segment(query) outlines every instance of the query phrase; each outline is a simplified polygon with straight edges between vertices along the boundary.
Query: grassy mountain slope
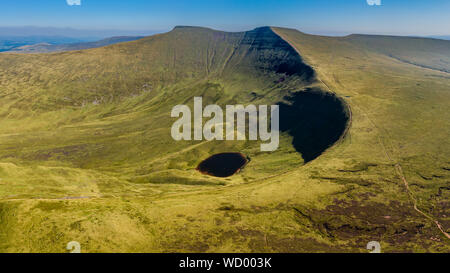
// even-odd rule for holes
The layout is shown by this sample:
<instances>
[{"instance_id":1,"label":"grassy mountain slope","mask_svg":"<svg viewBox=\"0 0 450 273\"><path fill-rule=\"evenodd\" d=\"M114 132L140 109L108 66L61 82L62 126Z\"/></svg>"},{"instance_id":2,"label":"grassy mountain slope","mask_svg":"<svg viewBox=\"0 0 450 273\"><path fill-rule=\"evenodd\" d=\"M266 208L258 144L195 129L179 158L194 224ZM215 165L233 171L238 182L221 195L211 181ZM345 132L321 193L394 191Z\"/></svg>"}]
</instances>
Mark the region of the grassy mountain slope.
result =
<instances>
[{"instance_id":1,"label":"grassy mountain slope","mask_svg":"<svg viewBox=\"0 0 450 273\"><path fill-rule=\"evenodd\" d=\"M422 231L422 225L433 224L427 217L414 210L413 204L416 199L418 209L434 220L438 220L445 232L449 233L448 202L448 169L450 149L447 139L450 132L448 124L450 116L448 109L450 98L450 74L439 70L426 68L422 65L415 65L393 58L387 52L403 54L405 59L428 62L438 55L442 58L450 56L449 43L430 39L421 39L419 44L414 38L380 37L370 37L370 44L364 43L358 38L333 38L308 35L290 29L276 29L277 32L301 52L307 63L312 65L320 78L331 90L346 98L353 112L352 129L347 143L341 146L347 146L334 160L341 158L342 164L348 162L367 162L360 168L341 167L335 175L337 180L349 177L371 178L373 185L364 188L365 195L369 196L360 205L376 204L378 213L387 214L390 223L412 220L410 217L420 217L424 220L415 219L417 232L403 228L405 241L413 241ZM390 209L382 209L382 204L375 203L383 198L386 204L405 207L405 211L391 215ZM357 217L375 227L382 218L367 219ZM437 237L429 235L420 239L424 245ZM448 238L435 227L440 236L438 240L448 244ZM354 206L354 196L336 202L346 202ZM436 68L441 64L437 62L430 62L433 66L437 64ZM391 198L388 192L393 190Z\"/></svg>"},{"instance_id":2,"label":"grassy mountain slope","mask_svg":"<svg viewBox=\"0 0 450 273\"><path fill-rule=\"evenodd\" d=\"M0 251L64 252L68 241L80 241L84 252L109 251L128 252L199 251L222 252L255 251L264 252L341 251L365 252L367 241L380 240L385 251L448 251L446 240L433 222L413 210L410 197L394 167L399 162L421 209L448 228L448 219L444 213L448 208L448 147L444 142L448 134L449 74L401 62L360 43L342 39L306 35L293 30L262 28L247 32L229 33L194 27L177 27L173 31L127 43L80 51L34 55L0 54L0 114L2 121L0 132ZM282 104L291 115L303 114L298 124L286 123L281 138L280 149L272 153L260 153L259 142L175 142L170 136L170 109L177 104L192 105L194 96L203 96L204 104ZM202 175L194 170L198 163L212 154L230 151L242 152L251 158L251 162L236 176L221 179ZM327 130L336 112L330 110L345 102L335 95L324 93L329 89L347 101L352 109L352 125L346 137L318 157L330 145L336 141L336 132ZM305 151L305 141L322 138L324 133L333 133L332 140L325 140L316 151ZM303 135L303 128L314 129L312 135ZM319 100L312 99L318 91L323 97ZM346 116L350 113L343 107L340 111Z\"/></svg>"},{"instance_id":3,"label":"grassy mountain slope","mask_svg":"<svg viewBox=\"0 0 450 273\"><path fill-rule=\"evenodd\" d=\"M386 55L399 61L418 66L450 73L450 55L448 54L450 51L450 43L447 41L436 39L432 39L408 37L376 36L366 35L349 35L345 40L364 49Z\"/></svg>"}]
</instances>

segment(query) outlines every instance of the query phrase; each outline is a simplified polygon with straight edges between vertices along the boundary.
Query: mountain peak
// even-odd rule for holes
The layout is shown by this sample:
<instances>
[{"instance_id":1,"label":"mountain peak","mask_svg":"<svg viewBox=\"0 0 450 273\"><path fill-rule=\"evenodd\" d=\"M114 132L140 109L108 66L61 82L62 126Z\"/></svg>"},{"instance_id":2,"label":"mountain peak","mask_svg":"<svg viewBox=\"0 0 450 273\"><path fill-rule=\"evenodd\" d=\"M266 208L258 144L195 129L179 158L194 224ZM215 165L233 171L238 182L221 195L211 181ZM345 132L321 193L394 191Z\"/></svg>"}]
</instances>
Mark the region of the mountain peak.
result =
<instances>
[{"instance_id":1,"label":"mountain peak","mask_svg":"<svg viewBox=\"0 0 450 273\"><path fill-rule=\"evenodd\" d=\"M190 26L178 25L180 26L176 26L172 29L174 30L187 29L197 29L210 30L212 29L204 27L196 26Z\"/></svg>"}]
</instances>

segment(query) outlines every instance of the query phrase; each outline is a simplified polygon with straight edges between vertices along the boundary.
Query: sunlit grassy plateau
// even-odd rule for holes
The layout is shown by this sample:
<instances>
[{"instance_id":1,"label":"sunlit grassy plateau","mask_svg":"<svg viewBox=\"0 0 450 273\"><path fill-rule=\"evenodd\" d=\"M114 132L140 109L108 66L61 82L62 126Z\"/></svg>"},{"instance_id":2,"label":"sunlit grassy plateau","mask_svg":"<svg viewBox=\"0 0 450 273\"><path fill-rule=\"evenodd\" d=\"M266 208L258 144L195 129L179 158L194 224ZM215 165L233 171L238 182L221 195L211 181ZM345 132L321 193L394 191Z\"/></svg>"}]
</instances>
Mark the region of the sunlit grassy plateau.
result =
<instances>
[{"instance_id":1,"label":"sunlit grassy plateau","mask_svg":"<svg viewBox=\"0 0 450 273\"><path fill-rule=\"evenodd\" d=\"M380 241L383 252L450 252L450 210L450 41L400 37L354 35L343 37L324 37L304 34L296 30L266 27L247 32L229 33L194 27L178 27L170 32L135 41L87 50L44 54L2 53L0 59L0 252L66 252L66 244L71 241L80 241L83 252L365 252L368 241ZM304 128L311 128L297 136L290 129L283 130L278 151L260 152L260 141L174 141L170 135L172 107L179 104L192 105L194 96L202 96L205 104L282 104L291 108L297 105L290 100L300 94L320 94L341 105L346 128L342 135L330 137L327 122L322 119L321 101L316 101L310 115L298 117ZM227 178L218 178L204 175L195 170L201 161L219 152L240 152L252 159L240 173ZM317 155L308 150L318 142L327 146Z\"/></svg>"}]
</instances>

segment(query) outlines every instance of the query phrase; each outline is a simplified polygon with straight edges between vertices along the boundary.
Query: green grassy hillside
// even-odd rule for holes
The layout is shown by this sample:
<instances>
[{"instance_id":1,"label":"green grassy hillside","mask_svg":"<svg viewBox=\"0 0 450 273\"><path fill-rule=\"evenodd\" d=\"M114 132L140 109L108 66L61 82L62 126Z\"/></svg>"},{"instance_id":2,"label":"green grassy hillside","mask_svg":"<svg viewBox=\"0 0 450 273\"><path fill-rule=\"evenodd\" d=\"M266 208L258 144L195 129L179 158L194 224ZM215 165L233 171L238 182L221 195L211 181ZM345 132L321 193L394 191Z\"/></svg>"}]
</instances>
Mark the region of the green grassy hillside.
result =
<instances>
[{"instance_id":1,"label":"green grassy hillside","mask_svg":"<svg viewBox=\"0 0 450 273\"><path fill-rule=\"evenodd\" d=\"M448 240L433 221L438 220L445 232L449 232L448 203L449 114L450 78L440 64L431 69L411 63L417 55L390 55L353 38L332 38L306 35L294 30L267 27L239 33L229 33L194 27L177 27L173 31L131 42L88 50L46 54L0 54L0 69L0 252L64 252L67 242L79 241L83 252L165 252L169 251L210 252L312 252L337 251L365 252L368 241L380 240L384 251L425 251L448 252ZM170 117L172 107L179 104L192 105L194 96L202 96L205 104L280 104L289 117L283 125L279 150L272 153L261 153L259 141L204 141L176 142L170 136L170 127L175 120ZM202 160L221 152L241 152L252 160L239 174L227 178L216 178L200 174L195 169ZM422 60L428 61L425 39L421 48L407 50L423 52ZM413 200L426 216L414 210ZM291 122L299 115L298 123ZM436 48L430 44L430 53Z\"/></svg>"},{"instance_id":2,"label":"green grassy hillside","mask_svg":"<svg viewBox=\"0 0 450 273\"><path fill-rule=\"evenodd\" d=\"M376 213L368 209L365 213L391 214L379 201L384 199L383 203L400 210L396 216L389 215L387 223L391 225L402 222L416 223L413 231L405 228L390 235L410 244L412 249L413 242L422 246L430 244L430 240L436 240L448 246L449 223L448 212L449 189L448 170L450 147L447 140L449 133L450 74L443 72L450 68L446 64L450 51L448 41L425 39L375 36L351 36L344 38L335 38L306 35L295 30L283 29L275 29L278 33L296 48L314 68L322 82L339 95L344 96L352 109L352 128L347 142L341 146L341 152L333 160L345 165L353 161L357 167L341 167L331 180L342 180L349 176L370 178L370 186L364 187L365 202L356 202L351 195L336 201L350 204L343 207L375 205ZM365 220L367 224L383 229L382 218L369 219L359 216L354 221ZM425 234L423 228L434 224L434 235ZM385 241L385 236L390 236L383 231L379 233ZM442 231L434 222L438 220ZM355 233L365 233L363 228ZM415 202L419 211L414 209Z\"/></svg>"},{"instance_id":3,"label":"green grassy hillside","mask_svg":"<svg viewBox=\"0 0 450 273\"><path fill-rule=\"evenodd\" d=\"M450 45L448 41L436 39L430 39L410 37L374 36L368 35L351 35L343 39L355 45L359 46L363 50L368 50L382 54L405 63L431 69L450 73L450 56L448 53L450 50Z\"/></svg>"}]
</instances>

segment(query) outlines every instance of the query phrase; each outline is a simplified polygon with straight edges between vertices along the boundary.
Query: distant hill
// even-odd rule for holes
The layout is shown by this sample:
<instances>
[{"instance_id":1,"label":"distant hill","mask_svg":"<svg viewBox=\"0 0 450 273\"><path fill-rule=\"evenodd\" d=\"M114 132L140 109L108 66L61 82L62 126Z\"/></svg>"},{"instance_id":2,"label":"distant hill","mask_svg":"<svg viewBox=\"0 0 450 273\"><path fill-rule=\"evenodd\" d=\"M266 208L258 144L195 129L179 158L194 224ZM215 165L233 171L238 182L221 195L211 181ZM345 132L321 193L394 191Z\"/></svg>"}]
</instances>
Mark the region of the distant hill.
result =
<instances>
[{"instance_id":1,"label":"distant hill","mask_svg":"<svg viewBox=\"0 0 450 273\"><path fill-rule=\"evenodd\" d=\"M405 63L444 72L450 72L450 41L430 38L408 37L387 36L373 35L351 35L344 38L347 41L356 46L376 52L377 52Z\"/></svg>"},{"instance_id":2,"label":"distant hill","mask_svg":"<svg viewBox=\"0 0 450 273\"><path fill-rule=\"evenodd\" d=\"M432 36L431 38L441 39L446 40L450 40L450 35L446 36Z\"/></svg>"},{"instance_id":3,"label":"distant hill","mask_svg":"<svg viewBox=\"0 0 450 273\"><path fill-rule=\"evenodd\" d=\"M119 37L113 37L93 42L68 43L66 44L56 44L42 43L31 45L26 45L13 49L8 52L25 53L41 53L60 52L96 48L114 44L124 42L132 41L144 38L141 36L132 37L128 36L121 36Z\"/></svg>"},{"instance_id":4,"label":"distant hill","mask_svg":"<svg viewBox=\"0 0 450 273\"><path fill-rule=\"evenodd\" d=\"M0 37L10 36L11 37L32 37L30 36L39 37L70 37L73 39L84 39L88 37L90 38L97 37L93 40L98 40L104 38L110 37L127 36L147 36L166 31L164 30L128 30L106 29L78 29L67 27L42 27L30 26L8 27L0 26Z\"/></svg>"},{"instance_id":5,"label":"distant hill","mask_svg":"<svg viewBox=\"0 0 450 273\"><path fill-rule=\"evenodd\" d=\"M37 35L25 36L20 36L2 35L0 30L0 52L11 51L16 49L22 46L40 44L45 43L55 45L76 43L93 42L101 39L101 37L94 37L76 38L60 36Z\"/></svg>"}]
</instances>

